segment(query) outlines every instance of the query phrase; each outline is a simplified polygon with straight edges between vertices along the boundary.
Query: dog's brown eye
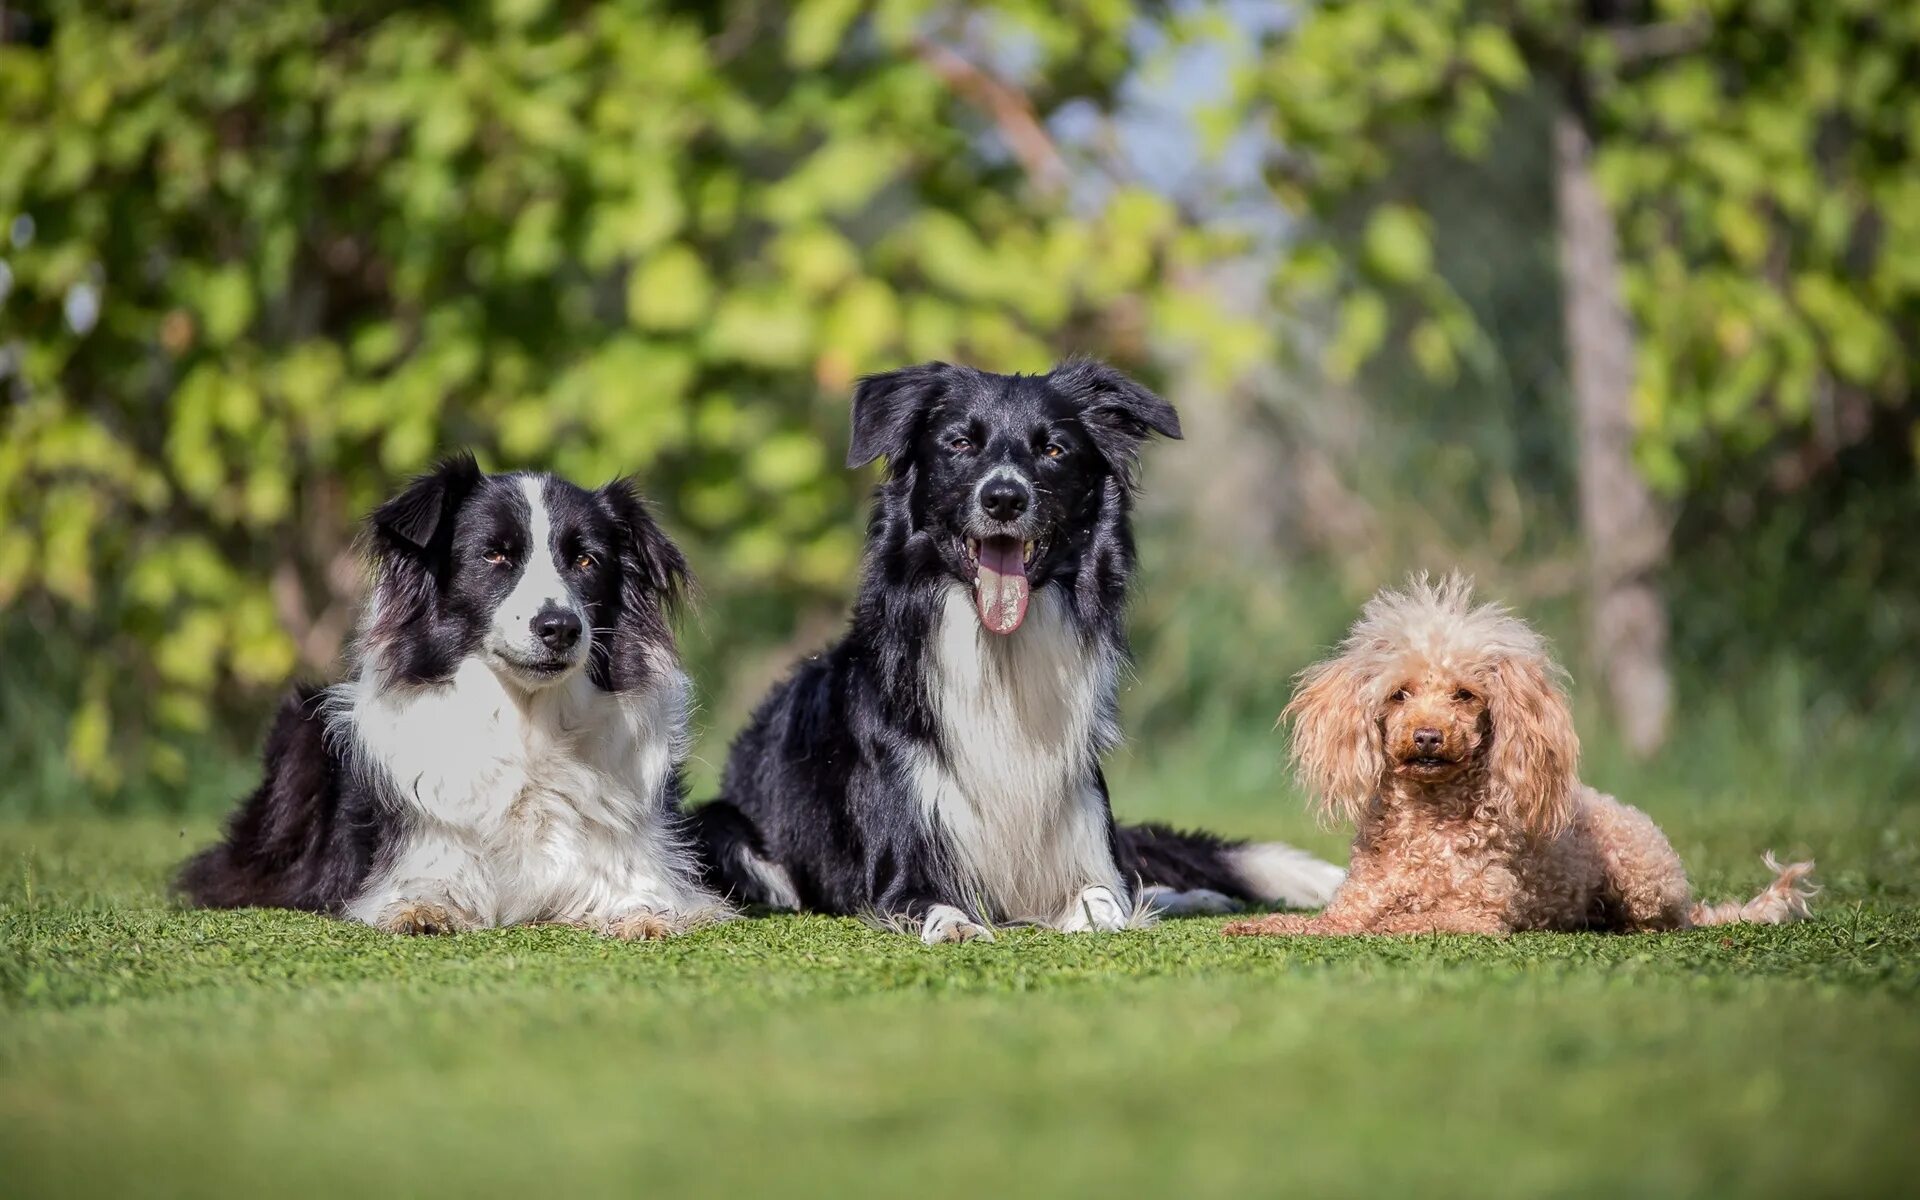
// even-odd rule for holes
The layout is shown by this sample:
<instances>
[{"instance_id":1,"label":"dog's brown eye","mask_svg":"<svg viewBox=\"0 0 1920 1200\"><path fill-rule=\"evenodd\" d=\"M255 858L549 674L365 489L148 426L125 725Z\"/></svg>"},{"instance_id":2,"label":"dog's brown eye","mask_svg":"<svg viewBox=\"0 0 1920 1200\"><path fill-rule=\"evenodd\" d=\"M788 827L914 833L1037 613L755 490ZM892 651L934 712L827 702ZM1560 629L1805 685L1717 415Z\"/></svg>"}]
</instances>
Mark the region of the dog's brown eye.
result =
<instances>
[{"instance_id":1,"label":"dog's brown eye","mask_svg":"<svg viewBox=\"0 0 1920 1200\"><path fill-rule=\"evenodd\" d=\"M1476 699L1475 695L1471 690L1465 689L1458 689L1453 695L1453 699L1458 702L1470 702Z\"/></svg>"},{"instance_id":2,"label":"dog's brown eye","mask_svg":"<svg viewBox=\"0 0 1920 1200\"><path fill-rule=\"evenodd\" d=\"M1064 456L1066 452L1064 447L1057 443L1049 442L1043 449L1043 454L1050 459L1058 459Z\"/></svg>"},{"instance_id":3,"label":"dog's brown eye","mask_svg":"<svg viewBox=\"0 0 1920 1200\"><path fill-rule=\"evenodd\" d=\"M592 569L597 565L597 561L592 554L583 553L577 556L574 565L579 571L587 571Z\"/></svg>"},{"instance_id":4,"label":"dog's brown eye","mask_svg":"<svg viewBox=\"0 0 1920 1200\"><path fill-rule=\"evenodd\" d=\"M1406 701L1409 697L1409 691L1405 688L1399 688L1390 696L1390 700L1395 703L1401 703Z\"/></svg>"},{"instance_id":5,"label":"dog's brown eye","mask_svg":"<svg viewBox=\"0 0 1920 1200\"><path fill-rule=\"evenodd\" d=\"M973 449L973 444L971 440L965 437L956 437L949 442L949 449L956 453L964 453Z\"/></svg>"},{"instance_id":6,"label":"dog's brown eye","mask_svg":"<svg viewBox=\"0 0 1920 1200\"><path fill-rule=\"evenodd\" d=\"M492 548L485 551L483 557L489 564L497 566L506 565L509 561L509 556L504 549Z\"/></svg>"}]
</instances>

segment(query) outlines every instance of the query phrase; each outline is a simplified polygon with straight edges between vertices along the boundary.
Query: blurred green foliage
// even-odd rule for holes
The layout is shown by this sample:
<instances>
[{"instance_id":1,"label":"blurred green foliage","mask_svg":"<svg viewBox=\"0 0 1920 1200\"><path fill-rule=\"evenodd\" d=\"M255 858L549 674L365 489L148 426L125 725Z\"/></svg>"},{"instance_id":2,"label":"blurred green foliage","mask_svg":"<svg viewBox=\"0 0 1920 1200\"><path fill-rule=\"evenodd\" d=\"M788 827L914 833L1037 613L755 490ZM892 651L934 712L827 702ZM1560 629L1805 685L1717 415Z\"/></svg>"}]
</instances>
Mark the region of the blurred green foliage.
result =
<instances>
[{"instance_id":1,"label":"blurred green foliage","mask_svg":"<svg viewBox=\"0 0 1920 1200\"><path fill-rule=\"evenodd\" d=\"M450 6L53 2L0 17L0 653L38 688L0 697L1 761L42 794L227 780L194 756L291 672L326 670L346 635L358 578L349 540L358 514L442 449L470 444L491 467L548 466L587 482L638 472L706 580L711 626L690 630L689 648L739 675L744 642L821 634L797 615L835 607L856 567L860 478L839 469L848 385L859 373L935 356L1026 370L1081 349L1183 384L1182 405L1223 397L1292 352L1334 381L1300 403L1398 410L1404 427L1363 440L1373 472L1403 507L1373 526L1414 530L1431 546L1483 546L1477 565L1565 555L1568 477L1550 251L1471 212L1495 191L1538 192L1542 176L1512 170L1514 116L1577 105L1595 131L1641 341L1642 465L1685 502L1682 535L1758 548L1712 559L1722 576L1758 556L1790 573L1806 503L1792 497L1728 518L1721 495L1748 495L1754 451L1810 451L1803 475L1835 478L1831 443L1890 428L1902 443L1874 478L1910 476L1911 358L1920 325L1919 9L1854 0L1678 0L1574 6L1550 0L1330 0L1266 21L1246 6L900 0L561 3L536 0ZM1348 537L1311 543L1335 581L1220 570L1172 529L1160 544L1175 564L1140 611L1143 654L1132 710L1150 732L1270 710L1287 677L1396 555ZM1146 188L1100 139L1075 145L1052 119L1077 111L1112 117L1164 53L1209 39L1235 47L1220 97L1194 124L1210 153L1257 132L1260 220ZM1829 555L1859 590L1884 577L1889 504L1843 497L1844 523L1873 526ZM1756 587L1700 644L1738 640L1745 614L1794 607ZM1436 194L1435 147L1467 168ZM1912 628L1895 620L1867 640L1878 655ZM1545 121L1517 127L1536 165Z\"/></svg>"},{"instance_id":2,"label":"blurred green foliage","mask_svg":"<svg viewBox=\"0 0 1920 1200\"><path fill-rule=\"evenodd\" d=\"M1026 187L1017 166L980 150L983 122L917 52L936 15L926 3L560 5L527 0L451 9L303 3L245 6L173 0L149 4L58 4L0 55L0 245L12 279L0 316L14 362L0 451L0 606L38 596L93 657L66 737L73 766L109 787L128 769L164 781L185 778L190 740L212 722L216 683L266 686L332 659L354 582L347 542L356 515L443 448L472 444L494 466L541 464L589 482L639 471L718 589L837 595L855 567L859 530L850 512L859 482L838 468L847 388L857 373L936 356L1031 370L1076 343L1138 355L1138 306L1170 272L1207 256L1209 236L1178 226L1169 203L1126 187L1083 216ZM1030 5L1003 10L1043 59L1037 72L1080 94L1110 88L1126 65L1127 4Z\"/></svg>"},{"instance_id":3,"label":"blurred green foliage","mask_svg":"<svg viewBox=\"0 0 1920 1200\"><path fill-rule=\"evenodd\" d=\"M1835 424L1858 426L1874 404L1912 410L1911 362L1920 328L1920 6L1868 0L1653 0L1575 5L1556 0L1332 0L1312 6L1239 83L1230 105L1262 112L1281 151L1271 170L1277 194L1330 229L1360 220L1364 235L1347 244L1309 236L1296 242L1282 281L1335 297L1339 320L1325 359L1335 376L1349 377L1392 336L1432 380L1452 380L1463 355L1485 352L1484 333L1435 265L1431 216L1380 183L1394 175L1412 131L1438 130L1455 153L1473 160L1487 155L1504 115L1535 91L1578 116L1597 142L1596 174L1618 217L1626 299L1640 340L1635 401L1641 468L1669 496L1688 493L1720 459L1776 446L1783 436L1833 441ZM1411 295L1414 315L1395 324L1388 300ZM1363 219L1349 211L1358 198L1372 207Z\"/></svg>"}]
</instances>

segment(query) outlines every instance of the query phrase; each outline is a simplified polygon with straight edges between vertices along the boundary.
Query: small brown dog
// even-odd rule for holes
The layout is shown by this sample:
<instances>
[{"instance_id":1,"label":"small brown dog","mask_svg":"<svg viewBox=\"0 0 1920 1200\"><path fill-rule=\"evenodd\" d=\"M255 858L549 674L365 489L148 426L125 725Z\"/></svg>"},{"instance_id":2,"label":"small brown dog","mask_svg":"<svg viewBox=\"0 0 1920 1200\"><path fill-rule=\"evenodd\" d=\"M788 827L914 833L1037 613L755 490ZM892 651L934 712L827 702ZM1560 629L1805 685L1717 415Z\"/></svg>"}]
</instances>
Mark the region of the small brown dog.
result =
<instances>
[{"instance_id":1,"label":"small brown dog","mask_svg":"<svg viewBox=\"0 0 1920 1200\"><path fill-rule=\"evenodd\" d=\"M1435 586L1420 576L1403 592L1383 591L1370 600L1336 656L1307 669L1284 715L1294 721L1292 764L1325 813L1357 824L1348 877L1319 915L1281 914L1229 924L1228 935L1469 933L1500 934L1525 930L1660 931L1737 922L1784 923L1807 918L1811 862L1782 866L1766 855L1775 882L1750 902L1693 903L1685 870L1667 839L1648 816L1578 782L1579 745L1557 667L1540 635L1497 604L1473 605L1471 582L1456 575Z\"/></svg>"}]
</instances>

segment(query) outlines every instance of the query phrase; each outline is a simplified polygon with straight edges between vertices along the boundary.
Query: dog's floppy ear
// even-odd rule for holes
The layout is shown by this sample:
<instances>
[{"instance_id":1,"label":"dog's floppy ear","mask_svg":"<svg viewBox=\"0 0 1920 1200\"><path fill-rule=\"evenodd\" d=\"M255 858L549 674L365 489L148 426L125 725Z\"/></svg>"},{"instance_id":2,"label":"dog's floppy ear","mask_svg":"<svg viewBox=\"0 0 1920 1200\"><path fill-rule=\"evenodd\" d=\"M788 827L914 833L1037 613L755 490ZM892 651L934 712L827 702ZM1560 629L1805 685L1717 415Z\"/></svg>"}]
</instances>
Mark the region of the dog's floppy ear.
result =
<instances>
[{"instance_id":1,"label":"dog's floppy ear","mask_svg":"<svg viewBox=\"0 0 1920 1200\"><path fill-rule=\"evenodd\" d=\"M616 541L620 560L618 610L610 628L596 628L589 670L595 683L608 691L623 692L647 686L675 656L670 617L683 603L692 583L685 558L676 543L661 529L634 481L623 479L605 485L595 496L614 520Z\"/></svg>"},{"instance_id":2,"label":"dog's floppy ear","mask_svg":"<svg viewBox=\"0 0 1920 1200\"><path fill-rule=\"evenodd\" d=\"M943 362L930 362L885 373L865 376L858 381L854 392L851 417L852 435L845 465L858 469L883 456L897 462L911 448L921 416L935 403L960 369Z\"/></svg>"},{"instance_id":3,"label":"dog's floppy ear","mask_svg":"<svg viewBox=\"0 0 1920 1200\"><path fill-rule=\"evenodd\" d=\"M1372 678L1345 654L1315 664L1302 673L1293 696L1281 717L1293 725L1290 756L1297 778L1318 804L1322 817L1357 822L1376 796L1384 769L1384 743Z\"/></svg>"},{"instance_id":4,"label":"dog's floppy ear","mask_svg":"<svg viewBox=\"0 0 1920 1200\"><path fill-rule=\"evenodd\" d=\"M450 517L484 479L472 453L463 451L443 459L433 470L412 480L408 486L373 512L368 522L376 540L376 548L423 551L433 543L435 536L450 531Z\"/></svg>"},{"instance_id":5,"label":"dog's floppy ear","mask_svg":"<svg viewBox=\"0 0 1920 1200\"><path fill-rule=\"evenodd\" d=\"M687 561L677 544L660 528L634 481L625 478L606 485L600 493L618 522L622 553L634 565L624 584L623 609L632 613L646 609L649 596L664 611L672 612L683 602L692 582Z\"/></svg>"},{"instance_id":6,"label":"dog's floppy ear","mask_svg":"<svg viewBox=\"0 0 1920 1200\"><path fill-rule=\"evenodd\" d=\"M1081 422L1104 457L1124 476L1129 474L1141 444L1151 433L1178 440L1182 435L1178 414L1173 406L1142 385L1112 367L1094 360L1080 359L1057 365L1047 378L1052 387L1079 402Z\"/></svg>"},{"instance_id":7,"label":"dog's floppy ear","mask_svg":"<svg viewBox=\"0 0 1920 1200\"><path fill-rule=\"evenodd\" d=\"M375 570L373 618L362 639L362 650L384 675L415 682L448 678L457 658L438 637L410 638L404 634L434 610L451 556L454 516L485 479L471 453L462 452L446 458L368 516L365 544Z\"/></svg>"},{"instance_id":8,"label":"dog's floppy ear","mask_svg":"<svg viewBox=\"0 0 1920 1200\"><path fill-rule=\"evenodd\" d=\"M1558 672L1548 658L1528 655L1500 658L1488 672L1488 700L1493 740L1490 759L1491 787L1496 802L1535 835L1551 835L1564 829L1572 818L1580 746Z\"/></svg>"}]
</instances>

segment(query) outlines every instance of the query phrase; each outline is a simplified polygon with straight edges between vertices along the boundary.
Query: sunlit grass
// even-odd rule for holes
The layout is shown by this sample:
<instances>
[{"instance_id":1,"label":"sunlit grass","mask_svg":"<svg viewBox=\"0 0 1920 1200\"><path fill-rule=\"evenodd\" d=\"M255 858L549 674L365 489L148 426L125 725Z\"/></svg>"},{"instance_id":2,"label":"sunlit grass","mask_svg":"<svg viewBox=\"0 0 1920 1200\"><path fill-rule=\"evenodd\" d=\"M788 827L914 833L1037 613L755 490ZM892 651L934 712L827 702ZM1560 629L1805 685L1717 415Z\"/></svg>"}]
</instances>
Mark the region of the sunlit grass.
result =
<instances>
[{"instance_id":1,"label":"sunlit grass","mask_svg":"<svg viewBox=\"0 0 1920 1200\"><path fill-rule=\"evenodd\" d=\"M1637 938L1531 935L1504 940L1226 940L1212 918L1096 938L1007 929L996 943L932 948L846 920L790 916L744 921L662 944L623 945L556 928L405 940L299 913L189 913L165 900L167 872L214 827L149 818L0 824L0 1154L10 1194L623 1194L1183 1194L1767 1194L1888 1191L1920 1169L1909 1126L1920 1097L1920 809L1851 793L1802 804L1796 790L1691 792L1672 766L1631 777L1711 893L1756 887L1762 847L1818 857L1827 887L1812 925ZM1226 741L1122 760L1113 775L1123 811L1302 839L1338 854L1341 834L1316 830L1273 776L1265 740Z\"/></svg>"}]
</instances>

